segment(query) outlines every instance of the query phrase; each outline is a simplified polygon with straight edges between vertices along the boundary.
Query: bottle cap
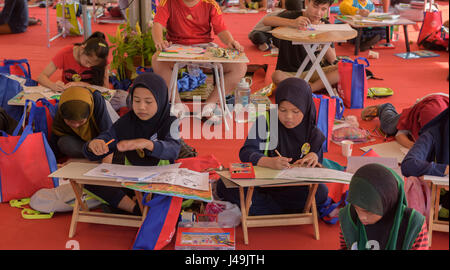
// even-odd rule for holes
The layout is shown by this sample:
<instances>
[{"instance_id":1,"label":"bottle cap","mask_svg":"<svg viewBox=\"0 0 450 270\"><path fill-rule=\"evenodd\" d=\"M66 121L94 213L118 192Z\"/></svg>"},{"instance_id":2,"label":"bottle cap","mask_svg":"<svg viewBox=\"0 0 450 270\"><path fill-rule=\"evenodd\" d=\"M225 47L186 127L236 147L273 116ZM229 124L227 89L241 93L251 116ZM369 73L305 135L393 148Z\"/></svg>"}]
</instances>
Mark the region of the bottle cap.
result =
<instances>
[{"instance_id":1,"label":"bottle cap","mask_svg":"<svg viewBox=\"0 0 450 270\"><path fill-rule=\"evenodd\" d=\"M238 82L238 87L241 88L250 88L250 86L245 77L244 78L243 77L239 83Z\"/></svg>"}]
</instances>

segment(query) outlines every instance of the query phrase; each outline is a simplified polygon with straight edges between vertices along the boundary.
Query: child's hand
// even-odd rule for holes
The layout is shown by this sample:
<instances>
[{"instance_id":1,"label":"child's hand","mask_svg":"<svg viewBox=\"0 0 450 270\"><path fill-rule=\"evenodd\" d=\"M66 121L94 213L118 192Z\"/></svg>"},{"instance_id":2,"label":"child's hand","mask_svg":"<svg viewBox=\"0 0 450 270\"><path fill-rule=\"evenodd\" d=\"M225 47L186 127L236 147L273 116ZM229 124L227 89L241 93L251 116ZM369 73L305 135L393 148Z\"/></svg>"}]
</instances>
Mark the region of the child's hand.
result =
<instances>
[{"instance_id":1,"label":"child's hand","mask_svg":"<svg viewBox=\"0 0 450 270\"><path fill-rule=\"evenodd\" d=\"M363 9L359 9L358 12L358 14L364 17L367 17L370 13L370 11L368 10Z\"/></svg>"},{"instance_id":2,"label":"child's hand","mask_svg":"<svg viewBox=\"0 0 450 270\"><path fill-rule=\"evenodd\" d=\"M299 17L293 20L292 19L292 24L291 24L293 28L301 29L302 30L306 30L307 26L312 23L311 22L309 18L303 16L299 16Z\"/></svg>"},{"instance_id":3,"label":"child's hand","mask_svg":"<svg viewBox=\"0 0 450 270\"><path fill-rule=\"evenodd\" d=\"M145 148L151 151L153 150L153 142L149 140L140 138L142 139L127 140L123 140L117 143L117 149L122 152L135 150L138 149L143 149Z\"/></svg>"},{"instance_id":4,"label":"child's hand","mask_svg":"<svg viewBox=\"0 0 450 270\"><path fill-rule=\"evenodd\" d=\"M311 152L301 159L297 160L294 164L295 165L303 167L313 167L311 168L318 166L320 167L321 166L319 162L318 161L318 157L316 153L312 152Z\"/></svg>"},{"instance_id":5,"label":"child's hand","mask_svg":"<svg viewBox=\"0 0 450 270\"><path fill-rule=\"evenodd\" d=\"M290 166L291 166L289 162L293 159L292 158L280 157L272 157L271 159L271 163L270 167L273 169L277 169L278 170L290 168Z\"/></svg>"},{"instance_id":6,"label":"child's hand","mask_svg":"<svg viewBox=\"0 0 450 270\"><path fill-rule=\"evenodd\" d=\"M66 88L64 82L60 81L56 81L58 82L55 82L53 88L52 86L52 90L59 92L63 92L65 89Z\"/></svg>"},{"instance_id":7,"label":"child's hand","mask_svg":"<svg viewBox=\"0 0 450 270\"><path fill-rule=\"evenodd\" d=\"M155 44L156 50L161 51L162 51L171 45L171 42L168 42L167 40L163 40L160 42L155 42Z\"/></svg>"},{"instance_id":8,"label":"child's hand","mask_svg":"<svg viewBox=\"0 0 450 270\"><path fill-rule=\"evenodd\" d=\"M65 89L67 89L67 88L76 86L83 87L89 86L91 85L85 82L70 82L64 85Z\"/></svg>"},{"instance_id":9,"label":"child's hand","mask_svg":"<svg viewBox=\"0 0 450 270\"><path fill-rule=\"evenodd\" d=\"M88 143L88 149L93 153L98 156L101 156L106 154L109 152L109 148L106 144L105 141L99 139L95 139Z\"/></svg>"},{"instance_id":10,"label":"child's hand","mask_svg":"<svg viewBox=\"0 0 450 270\"><path fill-rule=\"evenodd\" d=\"M240 43L238 41L234 40L232 41L231 42L227 44L227 47L231 49L235 49L241 52L245 51L244 50L244 47L240 45Z\"/></svg>"}]
</instances>

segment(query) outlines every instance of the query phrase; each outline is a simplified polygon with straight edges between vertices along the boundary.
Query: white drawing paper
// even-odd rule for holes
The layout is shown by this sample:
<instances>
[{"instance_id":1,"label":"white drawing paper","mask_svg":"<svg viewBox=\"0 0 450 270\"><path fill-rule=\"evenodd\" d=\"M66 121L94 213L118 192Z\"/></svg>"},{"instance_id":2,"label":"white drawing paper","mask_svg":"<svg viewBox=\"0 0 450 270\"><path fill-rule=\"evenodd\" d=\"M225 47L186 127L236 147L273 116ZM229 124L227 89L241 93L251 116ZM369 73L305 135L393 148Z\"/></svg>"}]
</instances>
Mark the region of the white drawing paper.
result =
<instances>
[{"instance_id":1,"label":"white drawing paper","mask_svg":"<svg viewBox=\"0 0 450 270\"><path fill-rule=\"evenodd\" d=\"M102 177L117 178L121 180L136 181L140 181L154 177L161 173L161 172L169 169L178 168L180 164L174 164L163 166L132 166L113 164L103 163L83 175L87 176L98 177Z\"/></svg>"},{"instance_id":2,"label":"white drawing paper","mask_svg":"<svg viewBox=\"0 0 450 270\"><path fill-rule=\"evenodd\" d=\"M308 181L316 181L335 182L349 184L351 180L353 174L346 172L324 168L310 168L296 167L282 170L275 178L282 179L291 179L295 180L298 179Z\"/></svg>"}]
</instances>

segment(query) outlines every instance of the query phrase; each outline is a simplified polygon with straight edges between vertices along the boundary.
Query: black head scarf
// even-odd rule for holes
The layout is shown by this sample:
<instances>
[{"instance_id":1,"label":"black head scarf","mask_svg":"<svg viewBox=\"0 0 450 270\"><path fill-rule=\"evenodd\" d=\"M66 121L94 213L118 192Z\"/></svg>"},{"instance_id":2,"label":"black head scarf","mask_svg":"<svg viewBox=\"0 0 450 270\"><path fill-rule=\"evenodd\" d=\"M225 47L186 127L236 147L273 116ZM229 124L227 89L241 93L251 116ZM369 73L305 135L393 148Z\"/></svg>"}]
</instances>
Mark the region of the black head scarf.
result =
<instances>
[{"instance_id":1,"label":"black head scarf","mask_svg":"<svg viewBox=\"0 0 450 270\"><path fill-rule=\"evenodd\" d=\"M170 127L174 121L178 121L176 117L170 115L170 106L168 96L168 89L164 80L158 75L152 72L139 75L134 81L129 91L129 103L131 110L117 121L115 124L115 128L118 140L128 140L140 138L149 139L157 135L154 139L163 140L170 131ZM142 120L136 115L132 109L133 94L136 87L142 87L148 89L154 96L158 107L155 115L149 120ZM149 156L146 151L145 157L141 158L136 150L124 152L129 162L134 165L149 166L158 165L159 159Z\"/></svg>"},{"instance_id":2,"label":"black head scarf","mask_svg":"<svg viewBox=\"0 0 450 270\"><path fill-rule=\"evenodd\" d=\"M316 110L313 102L311 89L308 83L302 79L296 78L289 78L282 81L276 88L276 102L278 105L283 101L288 101L297 107L304 115L302 122L297 126L291 129L286 128L279 120L278 123L278 144L277 149L282 156L293 158L292 163L301 158L301 147L306 143L310 143L310 152L319 153L326 138L316 125ZM319 162L321 159L321 155L319 155Z\"/></svg>"}]
</instances>

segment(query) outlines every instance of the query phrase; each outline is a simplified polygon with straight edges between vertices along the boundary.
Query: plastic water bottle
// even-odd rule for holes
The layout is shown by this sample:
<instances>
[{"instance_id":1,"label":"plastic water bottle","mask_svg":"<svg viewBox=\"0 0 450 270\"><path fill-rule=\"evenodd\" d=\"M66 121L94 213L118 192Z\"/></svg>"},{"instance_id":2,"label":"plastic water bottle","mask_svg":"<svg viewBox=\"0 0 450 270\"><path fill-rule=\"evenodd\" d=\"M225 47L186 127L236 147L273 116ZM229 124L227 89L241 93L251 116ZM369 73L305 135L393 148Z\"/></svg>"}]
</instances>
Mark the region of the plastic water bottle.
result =
<instances>
[{"instance_id":1,"label":"plastic water bottle","mask_svg":"<svg viewBox=\"0 0 450 270\"><path fill-rule=\"evenodd\" d=\"M250 97L251 91L250 86L246 79L247 78L242 78L240 82L239 82L235 91L235 121L241 123L246 122L245 116L245 112L250 102Z\"/></svg>"}]
</instances>

